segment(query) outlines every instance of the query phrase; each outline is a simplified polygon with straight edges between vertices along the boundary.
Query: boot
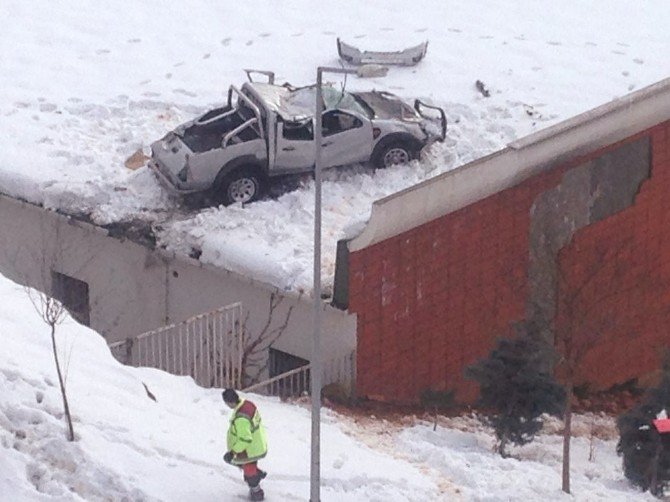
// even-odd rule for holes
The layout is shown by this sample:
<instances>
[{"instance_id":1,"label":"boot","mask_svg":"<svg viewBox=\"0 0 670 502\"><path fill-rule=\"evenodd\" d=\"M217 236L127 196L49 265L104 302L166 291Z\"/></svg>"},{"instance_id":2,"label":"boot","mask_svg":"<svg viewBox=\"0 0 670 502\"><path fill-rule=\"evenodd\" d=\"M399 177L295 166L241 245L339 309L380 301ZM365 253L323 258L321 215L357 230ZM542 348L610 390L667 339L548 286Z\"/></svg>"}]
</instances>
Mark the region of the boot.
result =
<instances>
[{"instance_id":1,"label":"boot","mask_svg":"<svg viewBox=\"0 0 670 502\"><path fill-rule=\"evenodd\" d=\"M253 501L263 501L264 499L264 492L262 488L259 487L261 486L255 486L257 487L250 488L250 500Z\"/></svg>"}]
</instances>

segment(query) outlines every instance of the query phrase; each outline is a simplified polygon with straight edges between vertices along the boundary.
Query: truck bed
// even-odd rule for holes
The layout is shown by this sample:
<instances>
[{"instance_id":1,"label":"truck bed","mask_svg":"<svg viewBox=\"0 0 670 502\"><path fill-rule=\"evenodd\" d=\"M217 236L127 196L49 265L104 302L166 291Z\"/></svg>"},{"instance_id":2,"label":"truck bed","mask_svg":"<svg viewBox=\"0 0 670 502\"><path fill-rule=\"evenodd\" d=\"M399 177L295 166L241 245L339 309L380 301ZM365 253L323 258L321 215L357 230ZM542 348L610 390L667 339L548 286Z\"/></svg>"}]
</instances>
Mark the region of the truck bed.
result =
<instances>
[{"instance_id":1,"label":"truck bed","mask_svg":"<svg viewBox=\"0 0 670 502\"><path fill-rule=\"evenodd\" d=\"M182 138L185 144L195 153L199 153L215 149L220 148L223 136L253 117L253 112L249 109L245 107L238 108L237 112L201 125L197 122L205 122L232 109L228 107L222 107L210 111L195 121L192 125L185 129ZM259 137L257 131L252 127L247 127L237 135L241 141L248 141Z\"/></svg>"}]
</instances>

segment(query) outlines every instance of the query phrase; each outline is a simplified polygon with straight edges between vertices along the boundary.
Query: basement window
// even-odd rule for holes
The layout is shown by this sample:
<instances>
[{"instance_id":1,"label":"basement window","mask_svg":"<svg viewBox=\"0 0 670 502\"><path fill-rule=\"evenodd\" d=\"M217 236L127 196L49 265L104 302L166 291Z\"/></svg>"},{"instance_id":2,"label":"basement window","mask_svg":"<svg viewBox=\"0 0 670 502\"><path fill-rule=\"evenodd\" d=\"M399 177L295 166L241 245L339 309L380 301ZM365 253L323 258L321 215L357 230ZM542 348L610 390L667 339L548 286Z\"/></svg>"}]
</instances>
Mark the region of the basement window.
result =
<instances>
[{"instance_id":1,"label":"basement window","mask_svg":"<svg viewBox=\"0 0 670 502\"><path fill-rule=\"evenodd\" d=\"M90 326L89 286L88 283L62 273L52 271L52 294L54 298L61 302L70 315L78 322L86 326Z\"/></svg>"},{"instance_id":2,"label":"basement window","mask_svg":"<svg viewBox=\"0 0 670 502\"><path fill-rule=\"evenodd\" d=\"M269 373L271 378L301 367L308 365L309 361L285 352L284 352L271 348L269 350Z\"/></svg>"},{"instance_id":3,"label":"basement window","mask_svg":"<svg viewBox=\"0 0 670 502\"><path fill-rule=\"evenodd\" d=\"M275 388L278 395L283 398L300 396L309 391L311 384L309 370L305 371L298 371L279 380L275 384ZM270 348L269 351L269 373L271 378L275 377L308 365L309 361L285 352Z\"/></svg>"}]
</instances>

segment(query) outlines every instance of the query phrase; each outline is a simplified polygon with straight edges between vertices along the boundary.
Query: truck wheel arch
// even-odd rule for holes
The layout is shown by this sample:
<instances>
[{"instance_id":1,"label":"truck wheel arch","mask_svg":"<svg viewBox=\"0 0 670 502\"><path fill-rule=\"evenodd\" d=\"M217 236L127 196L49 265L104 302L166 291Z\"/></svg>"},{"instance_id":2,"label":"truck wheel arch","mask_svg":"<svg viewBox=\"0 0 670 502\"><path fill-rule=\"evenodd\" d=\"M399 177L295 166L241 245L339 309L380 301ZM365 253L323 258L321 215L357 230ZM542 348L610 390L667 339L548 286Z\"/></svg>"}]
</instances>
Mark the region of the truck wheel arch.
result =
<instances>
[{"instance_id":1,"label":"truck wheel arch","mask_svg":"<svg viewBox=\"0 0 670 502\"><path fill-rule=\"evenodd\" d=\"M407 149L411 160L418 158L419 153L423 145L421 142L414 137L408 134L398 133L393 133L381 139L374 148L370 160L374 167L379 168L385 167L383 161L383 155L388 148L394 145L402 146Z\"/></svg>"}]
</instances>

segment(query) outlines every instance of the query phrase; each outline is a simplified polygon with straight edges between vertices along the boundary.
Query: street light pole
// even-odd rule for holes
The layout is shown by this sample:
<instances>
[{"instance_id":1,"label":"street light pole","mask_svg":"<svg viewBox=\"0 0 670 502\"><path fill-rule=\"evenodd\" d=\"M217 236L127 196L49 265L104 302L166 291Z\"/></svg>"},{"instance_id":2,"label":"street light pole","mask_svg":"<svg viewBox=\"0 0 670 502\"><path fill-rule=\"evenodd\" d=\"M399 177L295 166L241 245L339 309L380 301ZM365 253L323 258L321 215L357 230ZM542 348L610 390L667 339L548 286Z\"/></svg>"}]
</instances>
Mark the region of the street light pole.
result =
<instances>
[{"instance_id":1,"label":"street light pole","mask_svg":"<svg viewBox=\"0 0 670 502\"><path fill-rule=\"evenodd\" d=\"M311 431L311 459L310 482L310 502L320 502L320 416L322 377L321 344L321 239L321 188L322 176L321 167L322 115L323 111L322 92L322 70L320 66L317 70L316 104L314 136L315 140L315 201L314 224L314 252L313 289L314 301L313 322L314 326L311 369L310 373L311 383L312 410Z\"/></svg>"},{"instance_id":2,"label":"street light pole","mask_svg":"<svg viewBox=\"0 0 670 502\"><path fill-rule=\"evenodd\" d=\"M321 202L322 166L321 156L322 142L322 116L324 109L322 94L322 73L355 74L361 77L380 77L386 75L387 68L376 65L363 65L356 70L334 67L317 67L314 138L315 144L315 163L314 167L315 187L314 234L314 280L313 289L314 301L313 324L314 328L311 367L310 371L312 404L311 445L310 498L310 502L320 502L320 420L322 376L321 330L323 305L321 298L321 230L322 208Z\"/></svg>"},{"instance_id":3,"label":"street light pole","mask_svg":"<svg viewBox=\"0 0 670 502\"><path fill-rule=\"evenodd\" d=\"M310 502L320 502L320 421L322 374L322 360L321 347L322 313L323 307L321 297L321 239L322 199L321 195L322 173L321 157L322 139L322 116L324 109L322 94L322 76L324 72L329 72L347 74L356 74L356 71L342 68L318 67L316 83L316 103L314 135L315 143L315 164L314 168L315 186L314 237L314 283L313 287L314 303L313 322L314 326L313 345L310 376L311 380L312 414L311 435Z\"/></svg>"}]
</instances>

